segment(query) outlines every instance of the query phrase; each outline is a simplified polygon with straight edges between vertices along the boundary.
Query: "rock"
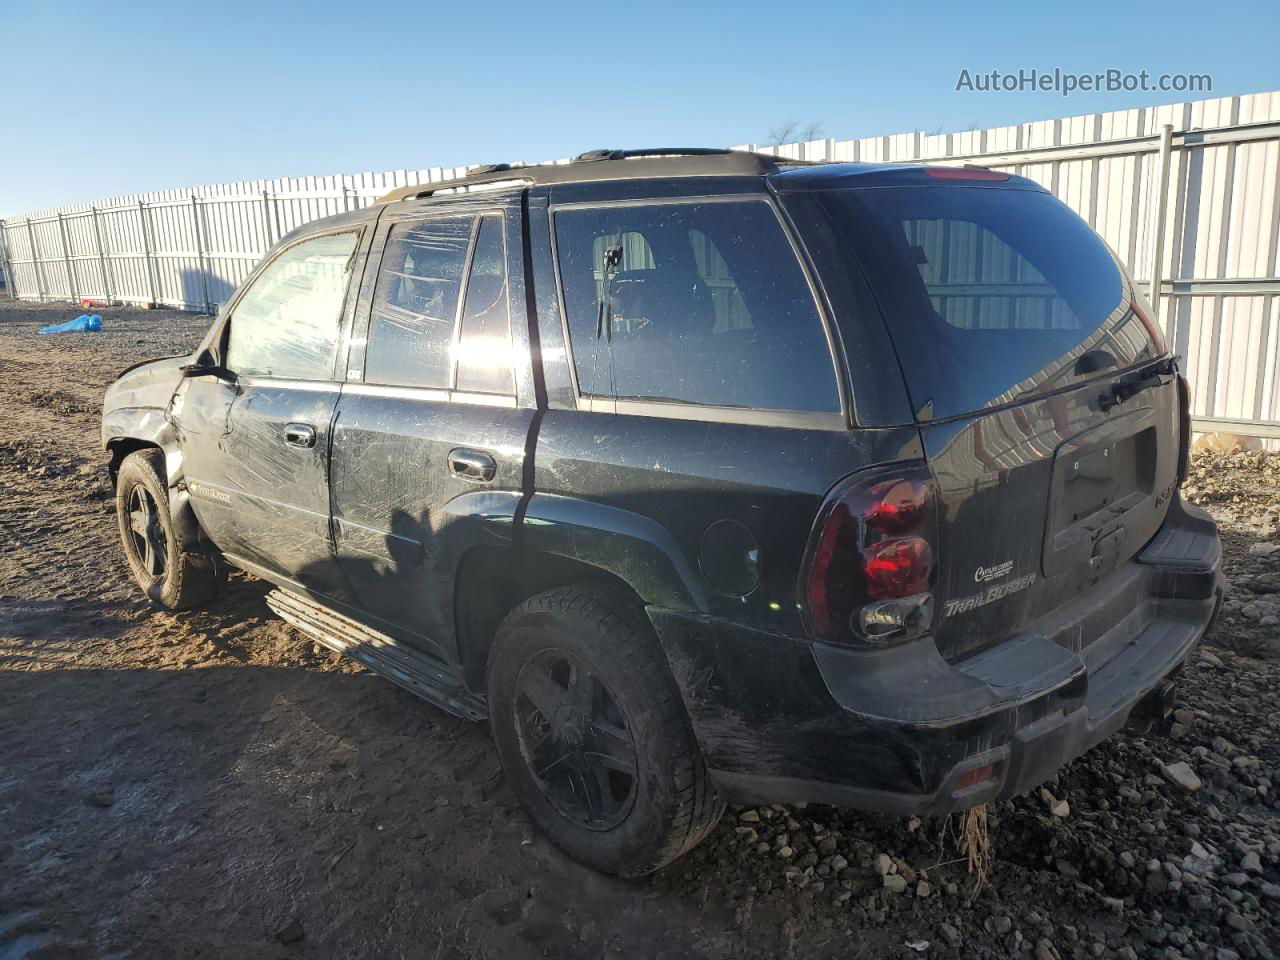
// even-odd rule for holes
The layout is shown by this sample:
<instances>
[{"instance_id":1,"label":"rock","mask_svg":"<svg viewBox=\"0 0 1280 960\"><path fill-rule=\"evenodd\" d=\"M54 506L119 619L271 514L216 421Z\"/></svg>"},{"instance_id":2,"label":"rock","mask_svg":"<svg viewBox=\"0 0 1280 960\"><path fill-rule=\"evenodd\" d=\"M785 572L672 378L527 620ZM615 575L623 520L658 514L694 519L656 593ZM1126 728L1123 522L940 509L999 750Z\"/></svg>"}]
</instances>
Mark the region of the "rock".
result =
<instances>
[{"instance_id":1,"label":"rock","mask_svg":"<svg viewBox=\"0 0 1280 960\"><path fill-rule=\"evenodd\" d=\"M1280 885L1268 882L1265 882L1260 885L1260 893L1264 898L1272 900L1280 900Z\"/></svg>"},{"instance_id":2,"label":"rock","mask_svg":"<svg viewBox=\"0 0 1280 960\"><path fill-rule=\"evenodd\" d=\"M955 927L948 923L942 923L939 928L943 938L951 947L957 947L961 944L962 940L959 930Z\"/></svg>"},{"instance_id":3,"label":"rock","mask_svg":"<svg viewBox=\"0 0 1280 960\"><path fill-rule=\"evenodd\" d=\"M931 892L931 887L928 881L920 880L917 885L916 890L916 896L920 898L926 898L930 896Z\"/></svg>"},{"instance_id":4,"label":"rock","mask_svg":"<svg viewBox=\"0 0 1280 960\"><path fill-rule=\"evenodd\" d=\"M759 813L753 809L748 809L740 813L738 817L739 820L746 823L758 823L761 819Z\"/></svg>"},{"instance_id":5,"label":"rock","mask_svg":"<svg viewBox=\"0 0 1280 960\"><path fill-rule=\"evenodd\" d=\"M848 866L848 862L846 858L840 854L836 854L829 860L829 867L833 873L838 873L844 871Z\"/></svg>"},{"instance_id":6,"label":"rock","mask_svg":"<svg viewBox=\"0 0 1280 960\"><path fill-rule=\"evenodd\" d=\"M904 893L907 887L907 882L905 878L896 874L885 874L882 878L883 887L889 892L897 894Z\"/></svg>"},{"instance_id":7,"label":"rock","mask_svg":"<svg viewBox=\"0 0 1280 960\"><path fill-rule=\"evenodd\" d=\"M281 943L287 945L297 943L304 939L305 932L300 920L296 917L275 933L275 938Z\"/></svg>"},{"instance_id":8,"label":"rock","mask_svg":"<svg viewBox=\"0 0 1280 960\"><path fill-rule=\"evenodd\" d=\"M1248 875L1242 872L1233 872L1222 876L1221 881L1231 887L1239 887L1244 886L1249 883L1249 879Z\"/></svg>"},{"instance_id":9,"label":"rock","mask_svg":"<svg viewBox=\"0 0 1280 960\"><path fill-rule=\"evenodd\" d=\"M895 868L892 858L886 854L882 853L877 855L874 861L874 867L877 874L881 876L889 875Z\"/></svg>"},{"instance_id":10,"label":"rock","mask_svg":"<svg viewBox=\"0 0 1280 960\"><path fill-rule=\"evenodd\" d=\"M1264 557L1269 557L1280 552L1280 543L1262 542L1264 543L1255 543L1250 546L1248 550L1249 556Z\"/></svg>"},{"instance_id":11,"label":"rock","mask_svg":"<svg viewBox=\"0 0 1280 960\"><path fill-rule=\"evenodd\" d=\"M85 802L92 806L100 808L108 808L112 806L114 802L114 795L112 790L108 789L93 792L85 796Z\"/></svg>"},{"instance_id":12,"label":"rock","mask_svg":"<svg viewBox=\"0 0 1280 960\"><path fill-rule=\"evenodd\" d=\"M1224 663L1219 657L1211 652L1202 650L1200 653L1200 661L1214 667L1223 667Z\"/></svg>"},{"instance_id":13,"label":"rock","mask_svg":"<svg viewBox=\"0 0 1280 960\"><path fill-rule=\"evenodd\" d=\"M998 936L1006 936L1012 929L1013 923L1010 917L1003 915L999 915L990 918L991 931Z\"/></svg>"},{"instance_id":14,"label":"rock","mask_svg":"<svg viewBox=\"0 0 1280 960\"><path fill-rule=\"evenodd\" d=\"M1203 784L1198 776L1186 762L1181 761L1173 764L1161 765L1160 770L1161 774L1172 784L1179 787L1188 792L1197 792Z\"/></svg>"},{"instance_id":15,"label":"rock","mask_svg":"<svg viewBox=\"0 0 1280 960\"><path fill-rule=\"evenodd\" d=\"M1262 874L1263 870L1259 855L1256 851L1248 851L1241 860L1241 867L1246 873Z\"/></svg>"},{"instance_id":16,"label":"rock","mask_svg":"<svg viewBox=\"0 0 1280 960\"><path fill-rule=\"evenodd\" d=\"M1119 856L1119 862L1127 869L1132 869L1135 865L1136 861L1134 855L1129 851L1124 851Z\"/></svg>"}]
</instances>

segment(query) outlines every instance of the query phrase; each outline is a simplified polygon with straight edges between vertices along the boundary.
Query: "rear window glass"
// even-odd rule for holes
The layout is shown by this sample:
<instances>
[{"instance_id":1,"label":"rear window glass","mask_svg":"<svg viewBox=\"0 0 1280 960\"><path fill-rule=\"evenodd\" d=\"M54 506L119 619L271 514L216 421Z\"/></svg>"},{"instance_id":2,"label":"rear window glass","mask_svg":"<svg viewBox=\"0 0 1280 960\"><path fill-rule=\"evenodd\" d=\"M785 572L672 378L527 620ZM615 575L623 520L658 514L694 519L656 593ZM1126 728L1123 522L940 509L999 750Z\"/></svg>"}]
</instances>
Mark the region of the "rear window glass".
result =
<instances>
[{"instance_id":1,"label":"rear window glass","mask_svg":"<svg viewBox=\"0 0 1280 960\"><path fill-rule=\"evenodd\" d=\"M807 412L838 412L840 408L834 368L821 317L797 257L770 206L758 201L700 203L661 203L561 210L555 214L557 250L578 383L582 394L715 406Z\"/></svg>"},{"instance_id":2,"label":"rear window glass","mask_svg":"<svg viewBox=\"0 0 1280 960\"><path fill-rule=\"evenodd\" d=\"M1133 311L1130 284L1108 247L1078 216L1053 196L1038 191L947 186L834 190L825 198L838 223L858 253L888 323L918 418L931 419L956 415L1066 386L1104 370L1124 368L1158 353L1141 317Z\"/></svg>"}]
</instances>

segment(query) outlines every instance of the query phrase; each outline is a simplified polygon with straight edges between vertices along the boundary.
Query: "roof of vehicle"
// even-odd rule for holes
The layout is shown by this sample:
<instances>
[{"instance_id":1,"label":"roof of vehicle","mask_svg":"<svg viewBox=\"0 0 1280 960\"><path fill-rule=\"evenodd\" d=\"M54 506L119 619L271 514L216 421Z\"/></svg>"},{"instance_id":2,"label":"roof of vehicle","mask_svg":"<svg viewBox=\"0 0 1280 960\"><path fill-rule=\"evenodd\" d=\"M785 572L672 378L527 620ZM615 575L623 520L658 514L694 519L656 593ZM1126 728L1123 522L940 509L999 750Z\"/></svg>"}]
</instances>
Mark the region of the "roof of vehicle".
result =
<instances>
[{"instance_id":1,"label":"roof of vehicle","mask_svg":"<svg viewBox=\"0 0 1280 960\"><path fill-rule=\"evenodd\" d=\"M741 150L696 147L688 148L646 148L623 150L605 149L586 152L567 163L536 165L493 164L476 167L462 177L399 188L379 198L378 204L481 188L496 189L533 184L554 184L625 179L752 176L769 177L779 189L809 190L855 185L881 185L960 180L989 183L1016 181L1019 186L1036 186L1031 181L978 167L940 167L911 163L812 162Z\"/></svg>"}]
</instances>

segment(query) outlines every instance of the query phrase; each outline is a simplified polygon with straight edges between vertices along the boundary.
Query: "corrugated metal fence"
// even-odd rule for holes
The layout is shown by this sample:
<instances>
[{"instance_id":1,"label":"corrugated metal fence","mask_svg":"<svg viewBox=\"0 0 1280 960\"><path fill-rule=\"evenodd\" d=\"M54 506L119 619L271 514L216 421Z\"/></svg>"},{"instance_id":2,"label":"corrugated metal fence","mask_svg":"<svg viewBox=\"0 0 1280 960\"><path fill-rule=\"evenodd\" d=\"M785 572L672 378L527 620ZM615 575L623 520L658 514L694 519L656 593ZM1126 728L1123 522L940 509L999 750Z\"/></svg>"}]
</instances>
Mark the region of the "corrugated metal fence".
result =
<instances>
[{"instance_id":1,"label":"corrugated metal fence","mask_svg":"<svg viewBox=\"0 0 1280 960\"><path fill-rule=\"evenodd\" d=\"M970 162L1014 172L1039 181L1079 213L1103 236L1150 291L1169 340L1186 361L1198 427L1280 439L1280 91L1034 122L1012 126L937 135L911 133L854 140L820 140L761 149L803 159ZM97 205L70 206L0 221L0 254L17 297L34 300L93 299L165 304L207 312L226 299L275 239L308 220L370 204L388 189L460 176L464 168L422 170L263 181L123 197Z\"/></svg>"}]
</instances>

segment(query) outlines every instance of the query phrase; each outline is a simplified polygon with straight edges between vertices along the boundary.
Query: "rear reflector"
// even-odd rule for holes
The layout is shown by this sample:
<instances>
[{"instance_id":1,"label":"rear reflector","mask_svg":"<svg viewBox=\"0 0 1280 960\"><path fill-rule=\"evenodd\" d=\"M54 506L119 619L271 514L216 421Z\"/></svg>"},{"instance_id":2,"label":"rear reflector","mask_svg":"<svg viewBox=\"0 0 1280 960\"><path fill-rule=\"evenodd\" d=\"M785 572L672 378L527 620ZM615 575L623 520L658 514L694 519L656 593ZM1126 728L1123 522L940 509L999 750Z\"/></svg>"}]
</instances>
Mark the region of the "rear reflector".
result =
<instances>
[{"instance_id":1,"label":"rear reflector","mask_svg":"<svg viewBox=\"0 0 1280 960\"><path fill-rule=\"evenodd\" d=\"M992 763L970 769L959 776L952 786L952 791L960 791L995 779L998 767L996 763Z\"/></svg>"},{"instance_id":2,"label":"rear reflector","mask_svg":"<svg viewBox=\"0 0 1280 960\"><path fill-rule=\"evenodd\" d=\"M924 171L926 175L936 179L949 180L992 181L1008 180L1010 174L979 167L926 167Z\"/></svg>"}]
</instances>

